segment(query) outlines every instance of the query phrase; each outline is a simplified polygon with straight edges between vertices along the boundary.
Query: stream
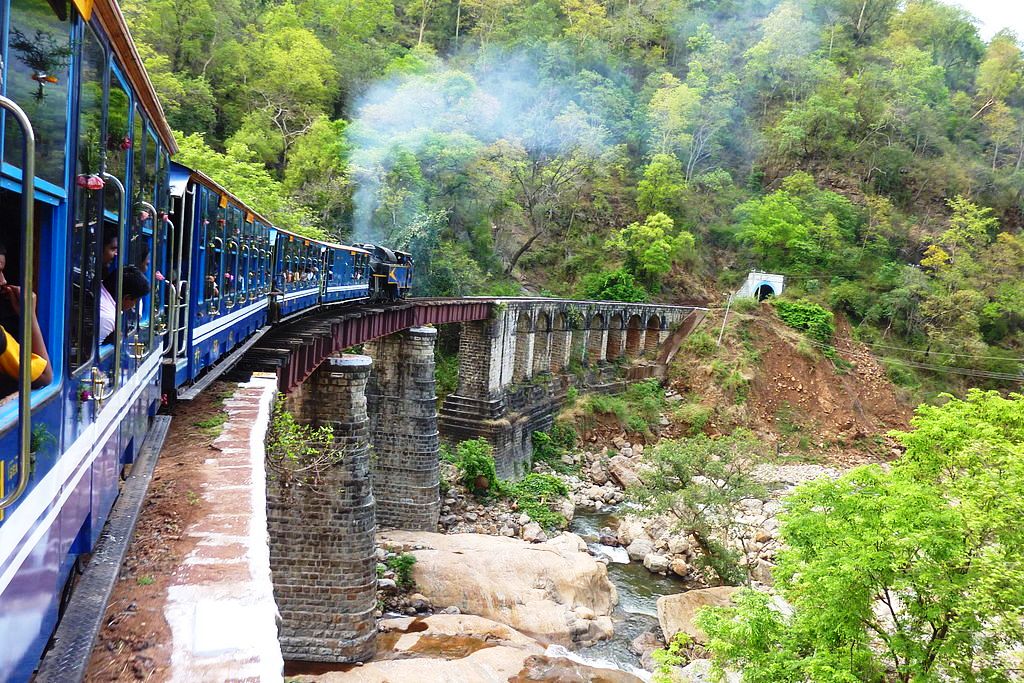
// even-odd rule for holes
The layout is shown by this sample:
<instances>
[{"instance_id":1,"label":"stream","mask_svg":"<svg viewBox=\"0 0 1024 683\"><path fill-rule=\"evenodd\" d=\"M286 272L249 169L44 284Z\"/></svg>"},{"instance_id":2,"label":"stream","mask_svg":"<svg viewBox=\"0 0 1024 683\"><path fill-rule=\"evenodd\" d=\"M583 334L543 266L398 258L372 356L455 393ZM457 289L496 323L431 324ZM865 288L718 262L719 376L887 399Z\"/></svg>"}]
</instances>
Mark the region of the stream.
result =
<instances>
[{"instance_id":1,"label":"stream","mask_svg":"<svg viewBox=\"0 0 1024 683\"><path fill-rule=\"evenodd\" d=\"M601 545L597 542L600 530L604 527L616 528L618 524L614 509L597 512L578 509L569 530L583 538L594 555L609 558L608 575L618 592L619 602L613 617L615 621L615 637L582 649L574 653L586 663L607 666L611 665L649 680L650 673L642 670L639 657L629 650L630 643L639 635L658 626L656 603L660 596L683 592L686 588L682 581L673 575L662 576L649 572L641 562L630 562L624 548Z\"/></svg>"}]
</instances>

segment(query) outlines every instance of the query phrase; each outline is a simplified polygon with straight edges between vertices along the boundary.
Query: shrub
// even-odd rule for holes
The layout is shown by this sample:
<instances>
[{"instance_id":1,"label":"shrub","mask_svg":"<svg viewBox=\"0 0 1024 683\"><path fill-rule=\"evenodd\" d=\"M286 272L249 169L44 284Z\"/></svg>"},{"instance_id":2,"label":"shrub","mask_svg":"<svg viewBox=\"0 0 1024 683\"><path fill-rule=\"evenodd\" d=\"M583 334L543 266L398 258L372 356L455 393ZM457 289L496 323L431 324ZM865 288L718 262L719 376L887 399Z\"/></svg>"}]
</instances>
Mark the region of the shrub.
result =
<instances>
[{"instance_id":1,"label":"shrub","mask_svg":"<svg viewBox=\"0 0 1024 683\"><path fill-rule=\"evenodd\" d=\"M415 582L413 578L413 567L416 563L416 559L414 555L407 553L402 553L386 559L385 564L395 572L396 580L396 585L403 590L409 591L415 587Z\"/></svg>"},{"instance_id":2,"label":"shrub","mask_svg":"<svg viewBox=\"0 0 1024 683\"><path fill-rule=\"evenodd\" d=\"M457 354L448 355L437 352L435 355L435 374L436 392L439 400L443 400L447 395L453 393L458 388L458 378L459 360Z\"/></svg>"},{"instance_id":3,"label":"shrub","mask_svg":"<svg viewBox=\"0 0 1024 683\"><path fill-rule=\"evenodd\" d=\"M556 476L544 474L531 473L509 488L509 495L517 504L520 510L527 513L533 521L548 529L563 527L566 523L566 518L553 508L557 503L568 496L569 490L566 484Z\"/></svg>"},{"instance_id":4,"label":"shrub","mask_svg":"<svg viewBox=\"0 0 1024 683\"><path fill-rule=\"evenodd\" d=\"M652 679L653 683L673 683L672 669L686 665L689 661L689 653L694 643L693 639L686 633L681 632L676 634L664 649L657 649L652 652L652 658L655 664L655 670Z\"/></svg>"},{"instance_id":5,"label":"shrub","mask_svg":"<svg viewBox=\"0 0 1024 683\"><path fill-rule=\"evenodd\" d=\"M573 425L565 422L555 422L550 429L550 436L553 443L559 447L565 449L570 450L575 448L579 439L578 433Z\"/></svg>"},{"instance_id":6,"label":"shrub","mask_svg":"<svg viewBox=\"0 0 1024 683\"><path fill-rule=\"evenodd\" d=\"M584 299L602 301L643 302L648 300L649 294L645 288L637 283L633 275L625 269L621 268L614 271L590 274L584 277L580 286L580 294Z\"/></svg>"},{"instance_id":7,"label":"shrub","mask_svg":"<svg viewBox=\"0 0 1024 683\"><path fill-rule=\"evenodd\" d=\"M813 340L824 345L830 345L834 335L834 316L832 312L815 303L803 300L797 301L775 300L773 303L780 319L790 327L804 332Z\"/></svg>"},{"instance_id":8,"label":"shrub","mask_svg":"<svg viewBox=\"0 0 1024 683\"><path fill-rule=\"evenodd\" d=\"M496 473L492 447L483 437L459 442L454 455L454 463L460 474L460 480L466 488L472 491L477 491L483 488L478 486L478 479L482 477L486 480L487 484L486 490L496 494L500 492L501 486Z\"/></svg>"},{"instance_id":9,"label":"shrub","mask_svg":"<svg viewBox=\"0 0 1024 683\"><path fill-rule=\"evenodd\" d=\"M716 341L714 337L703 329L692 333L686 339L683 345L686 350L699 357L707 357L714 354L716 349Z\"/></svg>"},{"instance_id":10,"label":"shrub","mask_svg":"<svg viewBox=\"0 0 1024 683\"><path fill-rule=\"evenodd\" d=\"M304 485L315 490L321 482L322 474L342 458L343 452L334 448L333 430L331 426L315 427L299 424L291 413L285 409L285 397L279 394L273 408L271 424L267 436L267 465L285 488Z\"/></svg>"}]
</instances>

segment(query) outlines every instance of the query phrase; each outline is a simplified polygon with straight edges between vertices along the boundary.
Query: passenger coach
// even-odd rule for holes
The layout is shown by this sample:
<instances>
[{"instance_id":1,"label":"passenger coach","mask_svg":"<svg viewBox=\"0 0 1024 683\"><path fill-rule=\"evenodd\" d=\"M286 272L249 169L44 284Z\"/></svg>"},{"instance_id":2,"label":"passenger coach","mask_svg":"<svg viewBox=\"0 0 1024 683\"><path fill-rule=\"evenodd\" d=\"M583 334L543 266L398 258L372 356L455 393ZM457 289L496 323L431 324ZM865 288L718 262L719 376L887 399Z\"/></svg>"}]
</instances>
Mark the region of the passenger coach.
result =
<instances>
[{"instance_id":1,"label":"passenger coach","mask_svg":"<svg viewBox=\"0 0 1024 683\"><path fill-rule=\"evenodd\" d=\"M0 297L0 323L5 330L0 430L0 680L25 680L30 677L58 619L62 592L81 554L92 551L118 490L121 467L133 460L160 401L159 369L166 330L166 290L157 274L168 271L163 257L169 199L167 177L175 144L116 3L109 0L2 0L0 22L3 32L3 128L0 182L0 240L6 253ZM125 269L144 275L149 289L129 308L101 304L122 295ZM33 353L47 359L48 372L37 375L25 340L35 337ZM33 309L28 292L36 294L35 316L20 314Z\"/></svg>"}]
</instances>

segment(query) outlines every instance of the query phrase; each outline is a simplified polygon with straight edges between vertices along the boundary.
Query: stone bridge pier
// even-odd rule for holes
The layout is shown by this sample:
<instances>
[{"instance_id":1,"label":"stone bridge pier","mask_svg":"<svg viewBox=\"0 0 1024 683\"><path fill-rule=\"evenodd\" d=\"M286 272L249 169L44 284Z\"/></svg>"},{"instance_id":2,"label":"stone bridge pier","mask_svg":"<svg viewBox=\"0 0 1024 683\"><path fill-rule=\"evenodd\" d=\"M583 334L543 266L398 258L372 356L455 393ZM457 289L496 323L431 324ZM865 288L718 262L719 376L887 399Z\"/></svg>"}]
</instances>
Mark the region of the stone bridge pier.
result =
<instances>
[{"instance_id":1,"label":"stone bridge pier","mask_svg":"<svg viewBox=\"0 0 1024 683\"><path fill-rule=\"evenodd\" d=\"M568 387L579 384L598 390L621 389L623 382L614 380L617 364L646 356L653 360L672 333L687 321L686 332L702 318L702 310L684 306L536 299L501 299L493 306L490 318L462 323L459 350L459 378L457 390L446 398L440 417L442 435L454 441L483 436L494 446L497 474L504 479L517 479L529 471L532 455L532 432L548 429Z\"/></svg>"}]
</instances>

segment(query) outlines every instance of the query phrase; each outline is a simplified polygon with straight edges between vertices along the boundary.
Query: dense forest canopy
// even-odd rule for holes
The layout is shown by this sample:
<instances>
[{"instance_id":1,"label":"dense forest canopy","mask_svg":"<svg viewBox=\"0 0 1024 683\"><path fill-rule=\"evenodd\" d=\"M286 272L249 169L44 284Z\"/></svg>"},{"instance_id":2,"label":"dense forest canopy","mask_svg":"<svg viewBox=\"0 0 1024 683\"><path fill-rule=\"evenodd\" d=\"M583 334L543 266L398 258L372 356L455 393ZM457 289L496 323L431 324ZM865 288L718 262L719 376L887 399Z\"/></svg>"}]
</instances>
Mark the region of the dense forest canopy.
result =
<instances>
[{"instance_id":1,"label":"dense forest canopy","mask_svg":"<svg viewBox=\"0 0 1024 683\"><path fill-rule=\"evenodd\" d=\"M209 171L283 225L349 239L379 239L416 252L422 294L535 292L600 297L722 300L751 266L786 273L794 291L848 316L859 338L913 362L988 372L996 380L1021 373L1024 344L1024 62L1018 38L1005 30L984 43L971 16L956 6L930 0L294 0L126 0L123 7L169 119L185 141L182 160ZM893 366L893 375L913 383L904 366Z\"/></svg>"}]
</instances>

